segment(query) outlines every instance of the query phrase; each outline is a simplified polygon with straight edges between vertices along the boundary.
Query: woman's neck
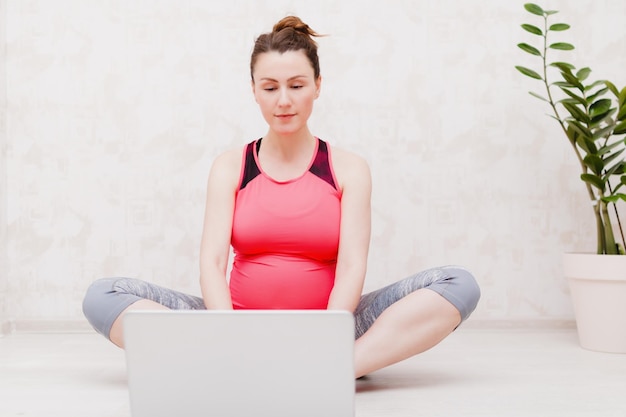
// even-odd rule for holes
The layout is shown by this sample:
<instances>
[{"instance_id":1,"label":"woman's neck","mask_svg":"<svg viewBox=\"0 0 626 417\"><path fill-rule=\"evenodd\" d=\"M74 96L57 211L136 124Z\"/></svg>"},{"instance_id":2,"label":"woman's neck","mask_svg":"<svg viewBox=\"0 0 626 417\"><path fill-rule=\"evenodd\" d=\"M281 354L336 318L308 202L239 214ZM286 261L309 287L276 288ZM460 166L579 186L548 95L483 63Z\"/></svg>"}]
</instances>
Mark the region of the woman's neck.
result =
<instances>
[{"instance_id":1,"label":"woman's neck","mask_svg":"<svg viewBox=\"0 0 626 417\"><path fill-rule=\"evenodd\" d=\"M280 181L286 181L291 180L300 176L307 170L313 157L317 144L315 137L306 129L302 134L294 135L278 135L270 131L263 139L258 156L261 169L269 176L275 180Z\"/></svg>"},{"instance_id":2,"label":"woman's neck","mask_svg":"<svg viewBox=\"0 0 626 417\"><path fill-rule=\"evenodd\" d=\"M281 135L271 131L268 132L263 139L263 143L262 148L272 153L274 157L286 160L292 160L304 154L310 154L311 150L315 144L315 138L308 129L304 129L303 131L287 135Z\"/></svg>"}]
</instances>

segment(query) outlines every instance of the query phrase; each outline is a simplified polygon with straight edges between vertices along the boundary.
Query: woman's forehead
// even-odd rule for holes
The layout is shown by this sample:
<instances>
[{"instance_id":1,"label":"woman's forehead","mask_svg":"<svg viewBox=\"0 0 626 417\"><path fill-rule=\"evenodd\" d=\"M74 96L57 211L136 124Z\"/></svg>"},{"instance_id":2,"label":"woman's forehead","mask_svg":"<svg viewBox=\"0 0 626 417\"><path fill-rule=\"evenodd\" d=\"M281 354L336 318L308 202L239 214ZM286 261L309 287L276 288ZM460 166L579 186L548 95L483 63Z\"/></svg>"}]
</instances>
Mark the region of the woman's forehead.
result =
<instances>
[{"instance_id":1,"label":"woman's forehead","mask_svg":"<svg viewBox=\"0 0 626 417\"><path fill-rule=\"evenodd\" d=\"M254 71L255 79L258 80L268 79L278 81L287 80L304 77L314 78L314 70L306 55L301 49L297 51L287 51L283 53L276 51L267 52L259 55L255 64Z\"/></svg>"}]
</instances>

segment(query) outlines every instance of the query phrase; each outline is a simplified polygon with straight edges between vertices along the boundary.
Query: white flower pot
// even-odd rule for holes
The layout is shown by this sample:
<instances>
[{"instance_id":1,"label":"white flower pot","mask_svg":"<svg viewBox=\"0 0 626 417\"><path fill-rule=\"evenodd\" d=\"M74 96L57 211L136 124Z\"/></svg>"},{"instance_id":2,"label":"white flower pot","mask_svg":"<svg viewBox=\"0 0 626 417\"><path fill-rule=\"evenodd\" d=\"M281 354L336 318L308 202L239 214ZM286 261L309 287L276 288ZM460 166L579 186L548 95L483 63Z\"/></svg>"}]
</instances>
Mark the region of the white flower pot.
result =
<instances>
[{"instance_id":1,"label":"white flower pot","mask_svg":"<svg viewBox=\"0 0 626 417\"><path fill-rule=\"evenodd\" d=\"M614 353L626 353L626 255L606 255L569 253L564 255L563 260L564 274L569 283L576 321L580 345L584 348L589 350Z\"/></svg>"}]
</instances>

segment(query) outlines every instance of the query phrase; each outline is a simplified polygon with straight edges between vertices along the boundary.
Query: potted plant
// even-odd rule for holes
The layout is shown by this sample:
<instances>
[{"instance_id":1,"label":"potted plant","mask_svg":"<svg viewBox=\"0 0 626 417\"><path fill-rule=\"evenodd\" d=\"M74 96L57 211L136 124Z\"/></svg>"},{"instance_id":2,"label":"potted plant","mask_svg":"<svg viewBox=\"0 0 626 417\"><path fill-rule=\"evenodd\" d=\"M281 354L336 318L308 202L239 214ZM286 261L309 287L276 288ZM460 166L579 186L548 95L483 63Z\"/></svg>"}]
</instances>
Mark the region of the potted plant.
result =
<instances>
[{"instance_id":1,"label":"potted plant","mask_svg":"<svg viewBox=\"0 0 626 417\"><path fill-rule=\"evenodd\" d=\"M626 353L626 256L622 256L626 243L617 205L626 201L626 87L619 89L612 82L605 80L590 80L591 69L587 67L577 68L569 62L551 61L553 51L570 51L575 47L570 43L549 40L552 35L570 29L570 25L563 23L551 23L550 19L558 11L546 10L535 4L529 3L523 6L541 25L521 24L521 28L537 37L537 47L527 43L518 44L519 48L540 60L539 72L524 66L516 66L517 70L526 76L538 81L542 87L543 93L529 92L549 108L551 117L556 121L572 149L580 165L580 177L591 202L590 206L595 217L597 242L596 254L566 253L563 260L564 272L569 282L580 343L583 348L607 352Z\"/></svg>"}]
</instances>

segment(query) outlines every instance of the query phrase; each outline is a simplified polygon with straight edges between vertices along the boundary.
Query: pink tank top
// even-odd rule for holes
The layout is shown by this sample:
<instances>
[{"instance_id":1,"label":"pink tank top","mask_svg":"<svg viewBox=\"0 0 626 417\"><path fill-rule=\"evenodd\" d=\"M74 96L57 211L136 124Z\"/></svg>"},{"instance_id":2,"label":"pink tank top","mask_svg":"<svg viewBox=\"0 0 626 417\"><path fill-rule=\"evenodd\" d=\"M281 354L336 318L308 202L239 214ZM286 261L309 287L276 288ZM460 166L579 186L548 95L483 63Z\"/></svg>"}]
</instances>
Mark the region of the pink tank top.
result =
<instances>
[{"instance_id":1,"label":"pink tank top","mask_svg":"<svg viewBox=\"0 0 626 417\"><path fill-rule=\"evenodd\" d=\"M236 197L231 241L235 256L230 278L230 290L234 309L326 309L334 282L339 240L341 195L331 166L328 145L319 138L309 169L300 177L284 182L276 181L263 172L258 161L261 138L245 146L240 184Z\"/></svg>"}]
</instances>

